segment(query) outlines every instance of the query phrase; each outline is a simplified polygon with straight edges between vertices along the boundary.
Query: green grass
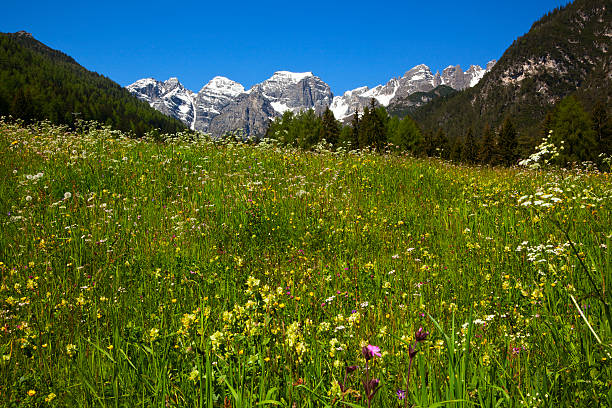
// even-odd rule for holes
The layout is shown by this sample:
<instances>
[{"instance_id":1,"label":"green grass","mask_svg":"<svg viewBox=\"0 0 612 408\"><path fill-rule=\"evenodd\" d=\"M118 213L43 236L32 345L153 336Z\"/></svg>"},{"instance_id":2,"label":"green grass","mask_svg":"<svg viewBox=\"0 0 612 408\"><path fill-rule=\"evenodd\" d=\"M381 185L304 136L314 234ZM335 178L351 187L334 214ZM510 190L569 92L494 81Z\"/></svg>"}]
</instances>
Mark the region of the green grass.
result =
<instances>
[{"instance_id":1,"label":"green grass","mask_svg":"<svg viewBox=\"0 0 612 408\"><path fill-rule=\"evenodd\" d=\"M407 394L408 406L612 406L611 329L609 318L612 232L612 191L610 175L573 171L528 171L519 169L473 168L394 155L313 153L259 146L174 139L165 143L128 139L106 129L92 129L75 134L44 123L30 128L0 122L0 274L0 406L184 407L368 406L361 383L365 362L360 350L365 343L379 346L383 355L370 361L368 376L380 379L380 388L371 402L376 407L404 406L395 391L405 388L409 361L407 346L420 326L431 334L419 345ZM595 337L569 297L574 296L602 344ZM345 379L345 366L360 366Z\"/></svg>"}]
</instances>

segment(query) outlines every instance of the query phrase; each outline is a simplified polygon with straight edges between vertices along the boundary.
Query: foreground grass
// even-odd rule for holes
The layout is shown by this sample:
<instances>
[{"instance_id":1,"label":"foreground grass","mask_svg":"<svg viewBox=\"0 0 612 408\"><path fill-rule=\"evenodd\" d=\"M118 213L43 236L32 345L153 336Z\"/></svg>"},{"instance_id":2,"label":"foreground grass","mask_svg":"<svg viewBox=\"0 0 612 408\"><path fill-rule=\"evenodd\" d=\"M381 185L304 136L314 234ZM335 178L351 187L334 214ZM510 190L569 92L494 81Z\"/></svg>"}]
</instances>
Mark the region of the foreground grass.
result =
<instances>
[{"instance_id":1,"label":"foreground grass","mask_svg":"<svg viewBox=\"0 0 612 408\"><path fill-rule=\"evenodd\" d=\"M605 304L609 304L612 187L609 175L574 172L530 172L513 169L468 168L441 162L386 155L313 153L203 141L159 143L126 139L110 131L93 129L75 134L44 124L29 128L0 122L0 271L0 405L5 406L234 406L368 406L361 379L366 375L362 347L367 344L379 345L382 354L369 361L367 377L381 380L371 406L539 406L608 406L612 404L610 354L612 332ZM398 390L406 390L410 345L419 326L431 333L418 347L405 400L398 400ZM359 367L346 376L347 365ZM586 318L575 309L573 296Z\"/></svg>"}]
</instances>

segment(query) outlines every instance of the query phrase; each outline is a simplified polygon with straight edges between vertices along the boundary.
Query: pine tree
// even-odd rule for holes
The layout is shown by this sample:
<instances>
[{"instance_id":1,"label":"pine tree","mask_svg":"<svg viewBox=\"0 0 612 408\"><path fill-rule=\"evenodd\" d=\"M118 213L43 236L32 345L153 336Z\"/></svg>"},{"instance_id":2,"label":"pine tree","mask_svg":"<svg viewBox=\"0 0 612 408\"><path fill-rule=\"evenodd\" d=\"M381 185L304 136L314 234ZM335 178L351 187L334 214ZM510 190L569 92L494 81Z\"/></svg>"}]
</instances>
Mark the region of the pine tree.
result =
<instances>
[{"instance_id":1,"label":"pine tree","mask_svg":"<svg viewBox=\"0 0 612 408\"><path fill-rule=\"evenodd\" d=\"M499 135L498 149L499 159L502 164L509 166L516 164L519 157L517 152L518 144L518 136L510 119L506 118L502 125Z\"/></svg>"},{"instance_id":2,"label":"pine tree","mask_svg":"<svg viewBox=\"0 0 612 408\"><path fill-rule=\"evenodd\" d=\"M341 129L339 136L338 146L348 150L355 149L355 145L353 141L353 135L354 133L352 127L348 125L344 125Z\"/></svg>"},{"instance_id":3,"label":"pine tree","mask_svg":"<svg viewBox=\"0 0 612 408\"><path fill-rule=\"evenodd\" d=\"M425 132L422 136L422 142L419 148L419 154L426 155L424 156L432 157L436 156L436 152L435 135L430 132Z\"/></svg>"},{"instance_id":4,"label":"pine tree","mask_svg":"<svg viewBox=\"0 0 612 408\"><path fill-rule=\"evenodd\" d=\"M540 125L539 134L542 140L547 138L549 134L549 131L552 129L554 116L552 112L548 112Z\"/></svg>"},{"instance_id":5,"label":"pine tree","mask_svg":"<svg viewBox=\"0 0 612 408\"><path fill-rule=\"evenodd\" d=\"M563 149L557 159L562 166L568 163L587 161L596 159L598 146L596 139L597 135L593 129L593 125L590 117L584 110L581 105L575 97L569 96L561 101L558 105L554 115L552 130L553 130L553 140L556 146L563 144Z\"/></svg>"},{"instance_id":6,"label":"pine tree","mask_svg":"<svg viewBox=\"0 0 612 408\"><path fill-rule=\"evenodd\" d=\"M433 155L447 160L450 159L451 153L451 148L450 143L444 131L440 127L434 136L433 143L434 147L434 151Z\"/></svg>"},{"instance_id":7,"label":"pine tree","mask_svg":"<svg viewBox=\"0 0 612 408\"><path fill-rule=\"evenodd\" d=\"M461 155L463 148L463 139L459 138L456 138L449 143L449 152L448 159L449 159L454 162L459 162L461 159Z\"/></svg>"},{"instance_id":8,"label":"pine tree","mask_svg":"<svg viewBox=\"0 0 612 408\"><path fill-rule=\"evenodd\" d=\"M462 148L462 161L472 164L475 163L478 156L478 148L475 136L471 127L469 127L464 138L464 142Z\"/></svg>"},{"instance_id":9,"label":"pine tree","mask_svg":"<svg viewBox=\"0 0 612 408\"><path fill-rule=\"evenodd\" d=\"M399 123L397 130L393 136L393 138L390 142L398 146L401 150L409 152L413 154L417 154L423 143L423 139L419 128L415 121L409 116L405 116Z\"/></svg>"},{"instance_id":10,"label":"pine tree","mask_svg":"<svg viewBox=\"0 0 612 408\"><path fill-rule=\"evenodd\" d=\"M324 112L322 118L322 130L321 139L325 139L329 143L335 146L338 144L340 132L341 127L339 122L335 118L333 113L328 106Z\"/></svg>"},{"instance_id":11,"label":"pine tree","mask_svg":"<svg viewBox=\"0 0 612 408\"><path fill-rule=\"evenodd\" d=\"M265 137L277 140L277 141L283 145L297 145L295 127L293 123L294 119L294 115L292 111L288 110L280 117L275 118L270 124L266 132Z\"/></svg>"},{"instance_id":12,"label":"pine tree","mask_svg":"<svg viewBox=\"0 0 612 408\"><path fill-rule=\"evenodd\" d=\"M612 154L612 124L610 119L607 114L606 107L602 101L598 101L594 107L591 115L592 117L593 129L595 132L598 145L598 152L608 155Z\"/></svg>"},{"instance_id":13,"label":"pine tree","mask_svg":"<svg viewBox=\"0 0 612 408\"><path fill-rule=\"evenodd\" d=\"M359 135L361 124L359 113L356 108L351 121L351 128L352 130L350 140L351 149L360 149L359 140Z\"/></svg>"},{"instance_id":14,"label":"pine tree","mask_svg":"<svg viewBox=\"0 0 612 408\"><path fill-rule=\"evenodd\" d=\"M494 159L496 149L494 133L489 125L485 125L483 132L482 142L480 146L478 157L479 162L486 164L496 164Z\"/></svg>"},{"instance_id":15,"label":"pine tree","mask_svg":"<svg viewBox=\"0 0 612 408\"><path fill-rule=\"evenodd\" d=\"M388 120L388 115L385 108L381 106L376 107L376 102L374 98L372 98L370 104L371 121L370 126L370 136L369 134L370 144L379 150L383 149L387 142L386 127L386 123Z\"/></svg>"},{"instance_id":16,"label":"pine tree","mask_svg":"<svg viewBox=\"0 0 612 408\"><path fill-rule=\"evenodd\" d=\"M359 121L359 125L357 134L358 136L358 143L360 150L370 146L370 137L369 137L371 130L371 115L370 110L367 106L363 108L363 113Z\"/></svg>"},{"instance_id":17,"label":"pine tree","mask_svg":"<svg viewBox=\"0 0 612 408\"><path fill-rule=\"evenodd\" d=\"M389 142L394 145L394 140L396 140L400 122L400 120L397 116L393 116L391 117L390 117L386 124L386 130L385 130L388 142Z\"/></svg>"},{"instance_id":18,"label":"pine tree","mask_svg":"<svg viewBox=\"0 0 612 408\"><path fill-rule=\"evenodd\" d=\"M313 109L309 109L306 111L301 113L296 117L297 135L298 146L303 149L310 149L320 141L319 137L321 133L322 122L320 117L315 114Z\"/></svg>"}]
</instances>

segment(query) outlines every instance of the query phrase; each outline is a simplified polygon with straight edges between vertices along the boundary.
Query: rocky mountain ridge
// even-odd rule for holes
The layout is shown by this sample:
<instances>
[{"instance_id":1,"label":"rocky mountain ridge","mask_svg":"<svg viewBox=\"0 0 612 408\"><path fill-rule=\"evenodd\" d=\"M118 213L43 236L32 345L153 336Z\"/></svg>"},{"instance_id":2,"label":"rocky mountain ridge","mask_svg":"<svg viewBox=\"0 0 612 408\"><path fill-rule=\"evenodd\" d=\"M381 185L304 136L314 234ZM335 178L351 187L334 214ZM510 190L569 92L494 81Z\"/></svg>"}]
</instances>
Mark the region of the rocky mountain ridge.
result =
<instances>
[{"instance_id":1,"label":"rocky mountain ridge","mask_svg":"<svg viewBox=\"0 0 612 408\"><path fill-rule=\"evenodd\" d=\"M534 23L528 33L516 39L486 76L473 87L446 98L438 99L414 111L412 116L427 131L434 133L441 129L451 140L461 138L470 130L479 133L487 126L498 130L505 118L512 121L526 146L536 143L541 138L539 125L558 102L571 95L575 95L588 112L598 103L603 103L609 112L612 101L612 56L609 51L612 47L612 9L609 0L575 0L565 6L555 9Z\"/></svg>"},{"instance_id":2,"label":"rocky mountain ridge","mask_svg":"<svg viewBox=\"0 0 612 408\"><path fill-rule=\"evenodd\" d=\"M366 87L357 88L346 92L341 96L334 97L333 103L330 107L337 119L342 120L352 115L355 110L359 111L369 104L373 97L381 105L386 107L390 105L399 103L414 93L423 92L429 92L441 85L445 85L457 90L462 90L476 85L485 74L492 69L496 61L492 59L484 69L477 65L472 65L467 71L463 71L459 65L446 67L441 74L439 73L433 74L430 68L425 64L418 65L406 72L403 77L392 78L384 85L379 85L370 89Z\"/></svg>"},{"instance_id":3,"label":"rocky mountain ridge","mask_svg":"<svg viewBox=\"0 0 612 408\"><path fill-rule=\"evenodd\" d=\"M242 85L225 77L216 76L197 93L185 88L176 77L162 82L151 78L141 79L126 87L130 92L162 113L177 118L194 130L205 132L217 137L239 129L250 135L260 135L264 133L269 120L288 111L296 112L312 108L318 113L322 113L328 105L337 119L346 121L356 110L360 111L374 98L380 105L387 106L393 101L400 103L410 95L417 92L428 92L440 85L446 85L458 90L464 89L477 83L496 62L492 60L485 69L473 64L466 72L458 66L449 66L440 73L433 74L428 66L421 64L409 70L401 77L391 79L385 84L371 88L363 87L348 91L342 95L334 97L328 84L311 72L297 73L286 71L275 72L269 79L255 85L247 91Z\"/></svg>"}]
</instances>

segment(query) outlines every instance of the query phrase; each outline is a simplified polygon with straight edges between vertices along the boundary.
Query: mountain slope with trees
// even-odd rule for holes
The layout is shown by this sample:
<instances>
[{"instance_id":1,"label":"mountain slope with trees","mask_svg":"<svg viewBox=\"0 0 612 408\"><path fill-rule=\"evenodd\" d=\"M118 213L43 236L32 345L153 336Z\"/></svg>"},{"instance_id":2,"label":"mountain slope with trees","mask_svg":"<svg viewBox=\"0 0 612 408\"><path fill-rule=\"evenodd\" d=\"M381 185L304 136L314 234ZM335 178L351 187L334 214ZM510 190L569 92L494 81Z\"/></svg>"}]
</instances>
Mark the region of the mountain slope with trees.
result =
<instances>
[{"instance_id":1,"label":"mountain slope with trees","mask_svg":"<svg viewBox=\"0 0 612 408\"><path fill-rule=\"evenodd\" d=\"M139 100L115 82L101 75L87 70L66 54L50 48L33 38L29 33L19 32L15 33L0 33L0 116L10 116L28 121L34 121L47 119L54 123L72 125L76 119L93 120L125 132L131 132L139 137L150 131L156 130L166 133L173 133L187 128L182 123L155 110L146 103Z\"/></svg>"},{"instance_id":2,"label":"mountain slope with trees","mask_svg":"<svg viewBox=\"0 0 612 408\"><path fill-rule=\"evenodd\" d=\"M445 98L439 98L413 112L413 116L426 132L434 133L441 129L451 140L462 138L471 127L481 137L486 126L498 130L507 118L512 121L520 140L519 151L529 151L541 137L540 129L542 122L557 103L570 95L574 95L586 111L590 111L598 104L605 106L609 116L612 97L612 62L610 54L612 31L612 15L609 0L576 0L571 4L554 10L533 24L529 32L515 41L492 69L476 86Z\"/></svg>"}]
</instances>

